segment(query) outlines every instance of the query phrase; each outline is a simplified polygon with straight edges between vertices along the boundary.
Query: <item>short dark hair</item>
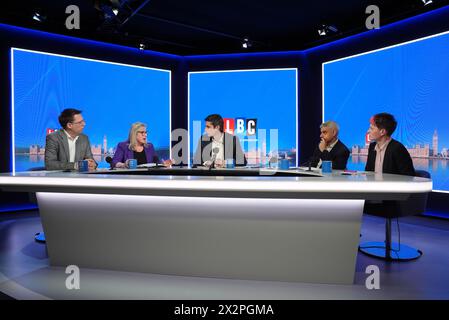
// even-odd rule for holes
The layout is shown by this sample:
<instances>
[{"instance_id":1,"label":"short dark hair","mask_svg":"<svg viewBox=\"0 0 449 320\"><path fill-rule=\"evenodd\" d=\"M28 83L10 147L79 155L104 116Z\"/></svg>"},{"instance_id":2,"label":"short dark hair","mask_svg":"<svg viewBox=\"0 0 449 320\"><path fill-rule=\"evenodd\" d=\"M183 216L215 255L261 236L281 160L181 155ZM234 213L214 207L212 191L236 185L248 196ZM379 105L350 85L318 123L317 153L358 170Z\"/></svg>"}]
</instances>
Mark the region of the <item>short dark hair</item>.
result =
<instances>
[{"instance_id":1,"label":"short dark hair","mask_svg":"<svg viewBox=\"0 0 449 320\"><path fill-rule=\"evenodd\" d=\"M388 136L391 136L394 132L397 126L397 122L394 117L394 116L388 113L379 113L377 114L372 117L377 128L381 129L385 129Z\"/></svg>"},{"instance_id":2,"label":"short dark hair","mask_svg":"<svg viewBox=\"0 0 449 320\"><path fill-rule=\"evenodd\" d=\"M210 114L212 115L208 115L204 120L212 123L214 127L219 126L220 126L220 131L223 132L224 130L224 122L222 117L218 114Z\"/></svg>"},{"instance_id":3,"label":"short dark hair","mask_svg":"<svg viewBox=\"0 0 449 320\"><path fill-rule=\"evenodd\" d=\"M73 121L76 114L80 114L83 112L80 110L70 108L66 109L64 109L59 116L58 119L59 122L62 127L62 128L66 129L68 123Z\"/></svg>"}]
</instances>

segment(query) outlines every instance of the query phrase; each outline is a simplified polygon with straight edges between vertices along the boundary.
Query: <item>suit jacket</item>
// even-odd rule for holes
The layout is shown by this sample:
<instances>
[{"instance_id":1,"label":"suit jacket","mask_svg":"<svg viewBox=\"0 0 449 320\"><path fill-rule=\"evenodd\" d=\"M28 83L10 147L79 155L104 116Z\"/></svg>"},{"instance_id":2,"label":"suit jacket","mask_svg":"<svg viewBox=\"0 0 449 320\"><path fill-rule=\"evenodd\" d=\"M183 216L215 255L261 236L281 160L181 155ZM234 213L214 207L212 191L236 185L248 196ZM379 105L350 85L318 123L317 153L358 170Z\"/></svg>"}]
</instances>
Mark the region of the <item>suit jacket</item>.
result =
<instances>
[{"instance_id":1,"label":"suit jacket","mask_svg":"<svg viewBox=\"0 0 449 320\"><path fill-rule=\"evenodd\" d=\"M112 162L112 166L115 167L118 162L122 162L123 164L126 160L130 159L134 159L134 155L133 151L129 149L129 141L119 142L116 148ZM146 147L144 147L144 150L146 157L148 163L158 163L159 161L158 157L155 152L154 147L151 143L148 143Z\"/></svg>"},{"instance_id":2,"label":"suit jacket","mask_svg":"<svg viewBox=\"0 0 449 320\"><path fill-rule=\"evenodd\" d=\"M224 144L224 159L233 159L236 166L244 166L247 164L247 160L243 152L239 139L235 136L225 132L223 140ZM206 161L211 160L212 156L212 137L208 137L207 135L203 135L199 141L196 149L193 161L193 165L202 165Z\"/></svg>"},{"instance_id":3,"label":"suit jacket","mask_svg":"<svg viewBox=\"0 0 449 320\"><path fill-rule=\"evenodd\" d=\"M385 151L382 173L387 173L404 175L415 176L415 171L411 157L409 153L402 143L392 139L388 145ZM375 162L377 153L375 150L376 142L374 142L369 145L368 157L365 169L365 171L375 171Z\"/></svg>"},{"instance_id":4,"label":"suit jacket","mask_svg":"<svg viewBox=\"0 0 449 320\"><path fill-rule=\"evenodd\" d=\"M330 151L324 150L322 153L317 145L312 156L309 160L311 162L311 166L316 167L318 164L320 159L323 161L332 161L332 168L336 170L342 170L346 169L347 163L350 153L349 149L339 140Z\"/></svg>"},{"instance_id":5,"label":"suit jacket","mask_svg":"<svg viewBox=\"0 0 449 320\"><path fill-rule=\"evenodd\" d=\"M46 170L73 170L76 162L85 159L93 159L90 142L87 135L80 134L76 142L75 162L70 162L68 138L63 129L61 129L46 136L45 157L45 166Z\"/></svg>"}]
</instances>

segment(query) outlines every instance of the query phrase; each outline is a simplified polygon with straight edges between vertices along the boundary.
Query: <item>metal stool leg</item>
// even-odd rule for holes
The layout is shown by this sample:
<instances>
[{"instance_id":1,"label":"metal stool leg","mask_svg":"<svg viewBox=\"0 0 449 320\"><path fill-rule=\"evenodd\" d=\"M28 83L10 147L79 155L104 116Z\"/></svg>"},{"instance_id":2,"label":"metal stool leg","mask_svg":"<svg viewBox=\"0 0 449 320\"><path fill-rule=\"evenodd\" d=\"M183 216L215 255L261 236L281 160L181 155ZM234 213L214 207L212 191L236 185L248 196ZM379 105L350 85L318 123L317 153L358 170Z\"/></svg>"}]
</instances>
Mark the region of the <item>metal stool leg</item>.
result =
<instances>
[{"instance_id":1,"label":"metal stool leg","mask_svg":"<svg viewBox=\"0 0 449 320\"><path fill-rule=\"evenodd\" d=\"M419 250L401 243L400 245L391 241L391 218L386 218L385 229L385 242L364 242L359 245L359 251L367 255L377 258L383 259L389 261L406 261L413 260L419 258L423 253Z\"/></svg>"},{"instance_id":2,"label":"metal stool leg","mask_svg":"<svg viewBox=\"0 0 449 320\"><path fill-rule=\"evenodd\" d=\"M44 232L39 232L35 234L35 241L42 243L46 243L46 240Z\"/></svg>"}]
</instances>

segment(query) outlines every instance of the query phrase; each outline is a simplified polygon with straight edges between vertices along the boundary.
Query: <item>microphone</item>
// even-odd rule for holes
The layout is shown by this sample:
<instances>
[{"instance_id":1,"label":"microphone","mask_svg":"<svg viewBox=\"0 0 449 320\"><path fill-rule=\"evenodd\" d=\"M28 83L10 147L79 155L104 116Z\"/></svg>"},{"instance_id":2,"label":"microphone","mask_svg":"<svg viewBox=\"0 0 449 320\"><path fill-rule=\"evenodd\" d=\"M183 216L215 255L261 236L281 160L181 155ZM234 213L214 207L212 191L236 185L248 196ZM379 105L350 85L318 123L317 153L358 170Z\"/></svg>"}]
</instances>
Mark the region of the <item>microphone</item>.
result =
<instances>
[{"instance_id":1,"label":"microphone","mask_svg":"<svg viewBox=\"0 0 449 320\"><path fill-rule=\"evenodd\" d=\"M312 163L313 161L311 157L309 160L305 161L300 164L300 167L307 167L309 168L305 171L313 171L312 168Z\"/></svg>"},{"instance_id":2,"label":"microphone","mask_svg":"<svg viewBox=\"0 0 449 320\"><path fill-rule=\"evenodd\" d=\"M273 165L278 162L279 159L277 155L275 154L276 155L272 155L269 160L269 167L270 169L272 164Z\"/></svg>"},{"instance_id":3,"label":"microphone","mask_svg":"<svg viewBox=\"0 0 449 320\"><path fill-rule=\"evenodd\" d=\"M214 166L217 155L219 151L219 148L218 147L214 147L212 151L213 153L211 167L210 165L209 170L211 170Z\"/></svg>"},{"instance_id":4,"label":"microphone","mask_svg":"<svg viewBox=\"0 0 449 320\"><path fill-rule=\"evenodd\" d=\"M105 160L108 164L109 162L110 168L111 171L113 169L112 160L113 160L112 157L108 156L105 158Z\"/></svg>"}]
</instances>

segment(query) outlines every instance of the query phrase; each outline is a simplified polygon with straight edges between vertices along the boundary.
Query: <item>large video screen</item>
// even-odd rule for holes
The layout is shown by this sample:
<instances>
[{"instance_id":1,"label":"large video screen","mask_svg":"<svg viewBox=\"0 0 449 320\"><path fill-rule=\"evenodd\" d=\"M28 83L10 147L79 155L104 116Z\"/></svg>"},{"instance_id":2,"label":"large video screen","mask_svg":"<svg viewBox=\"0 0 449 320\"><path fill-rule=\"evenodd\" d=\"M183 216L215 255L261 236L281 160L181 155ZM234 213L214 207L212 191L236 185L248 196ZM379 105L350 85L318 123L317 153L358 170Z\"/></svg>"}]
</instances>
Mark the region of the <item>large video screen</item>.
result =
<instances>
[{"instance_id":1,"label":"large video screen","mask_svg":"<svg viewBox=\"0 0 449 320\"><path fill-rule=\"evenodd\" d=\"M225 120L224 127L225 131L232 133L238 137L250 165L257 166L268 166L270 159L288 158L292 167L297 165L298 138L297 133L298 69L269 69L193 72L189 73L189 137L190 159L192 159L199 140L204 132L205 123L204 119L210 114L220 114Z\"/></svg>"},{"instance_id":2,"label":"large video screen","mask_svg":"<svg viewBox=\"0 0 449 320\"><path fill-rule=\"evenodd\" d=\"M432 176L434 191L449 191L449 128L448 124L449 112L449 32L436 35L362 54L324 63L323 68L323 120L336 120L341 126L340 138L353 151L348 165L349 169L364 170L367 156L366 134L370 116L380 112L388 112L394 115L399 123L393 138L402 142L407 148L413 160L415 169L428 170Z\"/></svg>"},{"instance_id":3,"label":"large video screen","mask_svg":"<svg viewBox=\"0 0 449 320\"><path fill-rule=\"evenodd\" d=\"M12 171L26 171L44 166L44 158L46 134L60 128L58 117L61 111L66 108L80 109L86 122L84 133L89 137L94 158L102 168L109 165L103 160L108 156L112 156L118 143L126 140L132 123L139 121L147 124L148 139L154 146L159 157L167 159L170 155L170 71L115 63L20 49L11 48L12 113Z\"/></svg>"}]
</instances>

